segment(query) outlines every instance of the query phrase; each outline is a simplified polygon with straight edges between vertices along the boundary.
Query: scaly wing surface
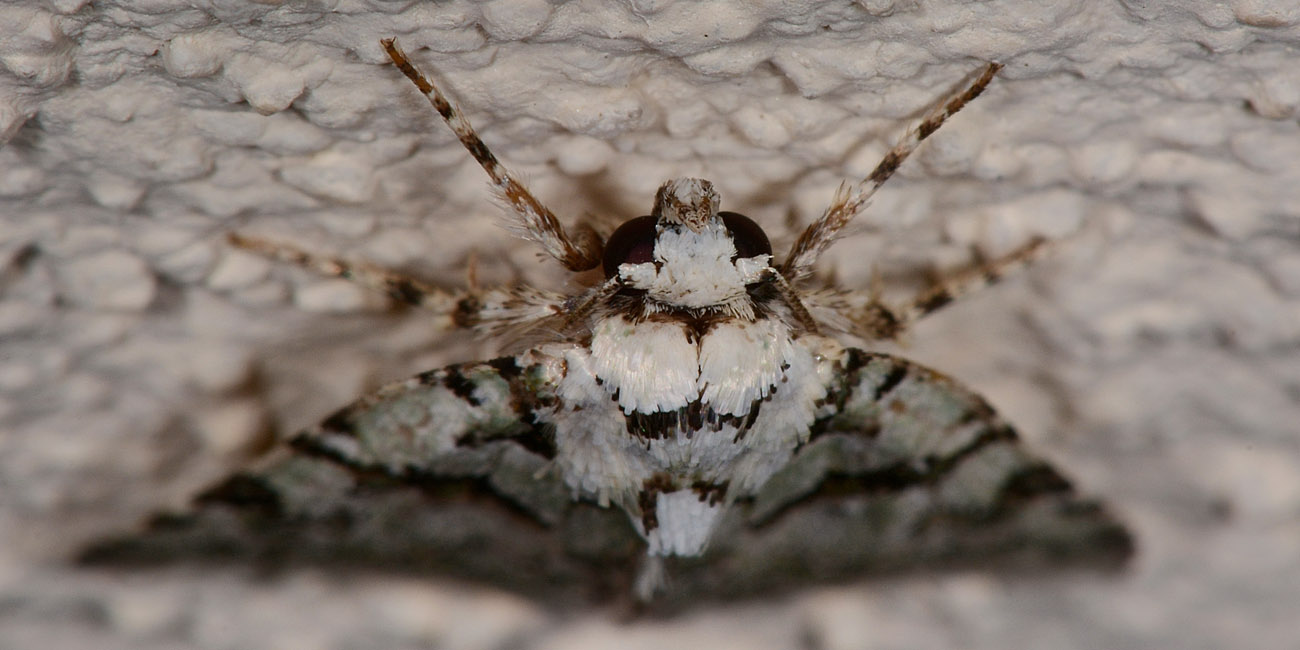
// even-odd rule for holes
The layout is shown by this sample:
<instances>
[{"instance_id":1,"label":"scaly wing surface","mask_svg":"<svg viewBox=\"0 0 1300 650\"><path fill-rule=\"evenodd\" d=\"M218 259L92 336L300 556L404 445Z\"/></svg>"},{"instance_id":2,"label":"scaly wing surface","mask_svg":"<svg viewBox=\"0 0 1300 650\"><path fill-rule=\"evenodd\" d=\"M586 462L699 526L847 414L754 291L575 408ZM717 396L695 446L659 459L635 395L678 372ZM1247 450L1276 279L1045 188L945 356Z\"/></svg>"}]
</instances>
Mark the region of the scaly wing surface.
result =
<instances>
[{"instance_id":1,"label":"scaly wing surface","mask_svg":"<svg viewBox=\"0 0 1300 650\"><path fill-rule=\"evenodd\" d=\"M754 498L736 505L703 559L673 561L665 607L683 606L698 597L734 597L902 571L953 568L1053 569L1064 567L1118 568L1133 553L1133 541L1123 525L1097 502L1079 495L1068 481L1048 463L1027 450L1014 431L981 397L940 373L898 357L849 349L841 359L833 360L835 381L812 438L785 468L772 477Z\"/></svg>"},{"instance_id":2,"label":"scaly wing surface","mask_svg":"<svg viewBox=\"0 0 1300 650\"><path fill-rule=\"evenodd\" d=\"M100 543L83 556L89 563L150 565L181 561L241 561L274 570L299 564L384 568L402 572L434 574L505 587L550 603L581 602L629 591L632 573L644 547L623 512L572 501L569 489L547 469L554 452L553 436L535 417L553 404L553 366L504 357L491 362L453 366L393 384L338 411L318 425L300 433L255 466L234 475L202 494L189 512L156 517L143 533Z\"/></svg>"}]
</instances>

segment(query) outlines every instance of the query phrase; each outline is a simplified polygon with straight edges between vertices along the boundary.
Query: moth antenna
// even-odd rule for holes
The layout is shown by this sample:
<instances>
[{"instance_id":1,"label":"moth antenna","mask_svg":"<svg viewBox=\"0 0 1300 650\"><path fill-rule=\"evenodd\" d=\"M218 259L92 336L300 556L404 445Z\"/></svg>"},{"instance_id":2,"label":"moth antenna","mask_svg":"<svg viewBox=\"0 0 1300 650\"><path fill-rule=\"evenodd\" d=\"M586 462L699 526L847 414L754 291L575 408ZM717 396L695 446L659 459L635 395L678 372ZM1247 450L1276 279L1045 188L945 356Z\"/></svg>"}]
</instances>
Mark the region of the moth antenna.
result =
<instances>
[{"instance_id":1,"label":"moth antenna","mask_svg":"<svg viewBox=\"0 0 1300 650\"><path fill-rule=\"evenodd\" d=\"M601 263L602 242L598 234L588 226L578 225L572 234L567 232L553 213L529 192L527 188L507 169L500 163L458 108L454 106L438 88L413 65L394 39L381 39L380 43L392 61L420 91L444 120L469 153L490 176L493 190L511 209L514 214L509 226L525 238L541 245L547 254L561 262L570 271L579 272L594 268Z\"/></svg>"},{"instance_id":2,"label":"moth antenna","mask_svg":"<svg viewBox=\"0 0 1300 650\"><path fill-rule=\"evenodd\" d=\"M843 228L864 210L871 197L895 172L920 143L939 128L945 121L982 93L994 76L1004 66L991 62L970 86L944 103L930 110L922 120L906 132L902 138L885 156L867 177L852 187L842 183L824 214L805 229L794 243L781 268L781 273L787 278L798 279L806 276L817 259L838 237Z\"/></svg>"}]
</instances>

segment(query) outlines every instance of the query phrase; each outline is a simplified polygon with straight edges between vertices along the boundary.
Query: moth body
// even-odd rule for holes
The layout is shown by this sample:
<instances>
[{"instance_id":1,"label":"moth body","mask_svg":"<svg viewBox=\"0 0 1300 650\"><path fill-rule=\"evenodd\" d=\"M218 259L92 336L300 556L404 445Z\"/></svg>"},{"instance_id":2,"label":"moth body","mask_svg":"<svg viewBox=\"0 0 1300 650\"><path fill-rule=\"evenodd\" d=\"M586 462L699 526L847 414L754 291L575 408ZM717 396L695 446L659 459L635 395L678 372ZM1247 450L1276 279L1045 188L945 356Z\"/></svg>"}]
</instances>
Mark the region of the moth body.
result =
<instances>
[{"instance_id":1,"label":"moth body","mask_svg":"<svg viewBox=\"0 0 1300 650\"><path fill-rule=\"evenodd\" d=\"M813 353L778 320L725 322L694 340L689 327L677 321L633 323L618 314L602 320L594 332L591 349L574 346L565 352L567 372L558 382L559 405L546 419L555 427L558 469L576 494L602 503L613 502L629 513L654 555L697 555L705 550L713 519L727 503L752 493L807 440L817 406L828 390L816 371ZM658 528L696 531L691 537L674 532L672 544L659 537Z\"/></svg>"}]
</instances>

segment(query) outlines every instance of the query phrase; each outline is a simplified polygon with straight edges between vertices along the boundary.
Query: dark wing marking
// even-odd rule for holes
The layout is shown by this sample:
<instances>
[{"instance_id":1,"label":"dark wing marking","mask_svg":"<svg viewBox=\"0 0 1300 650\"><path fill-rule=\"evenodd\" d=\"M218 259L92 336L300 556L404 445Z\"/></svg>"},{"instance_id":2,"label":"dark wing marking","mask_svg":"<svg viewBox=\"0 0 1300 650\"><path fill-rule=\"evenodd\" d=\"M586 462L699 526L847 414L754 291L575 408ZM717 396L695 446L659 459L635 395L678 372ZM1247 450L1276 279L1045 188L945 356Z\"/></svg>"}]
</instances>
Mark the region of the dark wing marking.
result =
<instances>
[{"instance_id":1,"label":"dark wing marking","mask_svg":"<svg viewBox=\"0 0 1300 650\"><path fill-rule=\"evenodd\" d=\"M462 578L524 593L554 607L627 598L645 547L621 510L571 501L569 490L545 469L554 444L533 415L552 399L544 371L506 359L431 372L390 387L336 413L256 469L236 475L201 496L193 513L159 517L143 535L103 543L85 556L97 562L149 564L178 560L245 558L272 568L301 563L373 567ZM1130 534L1097 503L1081 498L1052 467L1024 451L1015 434L980 397L934 371L895 357L849 350L835 373L824 416L815 425L813 439L751 499L736 503L723 519L704 558L666 558L667 585L647 610L670 612L702 599L736 598L914 568L981 567L1119 566L1133 551Z\"/></svg>"},{"instance_id":2,"label":"dark wing marking","mask_svg":"<svg viewBox=\"0 0 1300 650\"><path fill-rule=\"evenodd\" d=\"M1096 502L1078 496L1068 481L1047 463L1026 451L1014 432L982 398L939 373L895 356L848 350L829 398L835 410L817 422L813 439L749 501L739 503L719 529L707 554L700 560L671 562L667 608L699 596L733 597L821 582L842 582L867 575L921 568L1051 568L1067 566L1118 568L1133 552L1133 541L1125 528Z\"/></svg>"},{"instance_id":3,"label":"dark wing marking","mask_svg":"<svg viewBox=\"0 0 1300 650\"><path fill-rule=\"evenodd\" d=\"M269 570L302 564L372 567L461 578L511 589L557 605L629 593L634 569L645 548L622 511L572 502L569 489L546 468L554 450L553 437L534 415L551 404L551 379L542 365L525 367L507 358L433 371L383 389L335 413L319 425L301 433L253 468L236 474L198 497L192 512L156 517L142 534L100 543L82 556L94 564L156 565L176 561L250 561Z\"/></svg>"}]
</instances>

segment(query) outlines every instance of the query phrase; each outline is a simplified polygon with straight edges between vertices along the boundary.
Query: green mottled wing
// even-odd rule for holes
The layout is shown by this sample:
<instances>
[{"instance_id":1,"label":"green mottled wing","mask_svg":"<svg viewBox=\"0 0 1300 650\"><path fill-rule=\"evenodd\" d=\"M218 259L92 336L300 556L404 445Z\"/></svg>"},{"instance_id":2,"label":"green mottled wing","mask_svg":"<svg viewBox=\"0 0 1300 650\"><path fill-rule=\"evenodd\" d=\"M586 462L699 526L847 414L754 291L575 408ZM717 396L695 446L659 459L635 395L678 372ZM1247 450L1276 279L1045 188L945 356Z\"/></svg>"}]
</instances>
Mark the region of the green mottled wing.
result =
<instances>
[{"instance_id":1,"label":"green mottled wing","mask_svg":"<svg viewBox=\"0 0 1300 650\"><path fill-rule=\"evenodd\" d=\"M338 412L254 469L237 475L204 494L192 513L158 518L144 534L101 544L87 554L89 560L154 564L169 560L245 558L273 568L300 563L374 567L462 578L529 594L550 605L576 604L614 596L627 599L645 548L621 510L571 501L569 490L546 469L555 452L552 435L534 416L555 403L546 367L503 359L434 371L387 388ZM704 557L667 559L665 588L651 608L669 612L702 600L743 597L915 568L1117 566L1132 553L1132 541L1124 528L1096 503L1080 497L1053 468L1025 451L1014 433L981 398L934 371L895 357L851 350L837 363L823 416L815 424L811 441L752 498L738 502L725 516Z\"/></svg>"},{"instance_id":2,"label":"green mottled wing","mask_svg":"<svg viewBox=\"0 0 1300 650\"><path fill-rule=\"evenodd\" d=\"M1115 569L1132 554L1133 543L1126 529L1097 503L1080 497L1057 471L1025 450L1014 432L982 398L937 372L893 356L850 350L838 365L827 415L816 422L812 440L751 499L732 511L703 559L673 562L670 598L684 603L695 596L731 597L911 569L998 567L1024 569L1084 566Z\"/></svg>"},{"instance_id":3,"label":"green mottled wing","mask_svg":"<svg viewBox=\"0 0 1300 650\"><path fill-rule=\"evenodd\" d=\"M534 414L553 405L552 380L544 363L527 366L510 357L490 362L449 367L394 384L337 412L319 425L300 434L255 467L230 478L201 495L190 513L157 517L142 534L104 542L85 552L88 563L154 565L171 561L237 560L275 569L302 563L394 569L403 573L431 573L504 587L555 603L582 602L628 591L643 545L621 511L572 502L569 490L547 468L554 451L553 434L537 422Z\"/></svg>"}]
</instances>

